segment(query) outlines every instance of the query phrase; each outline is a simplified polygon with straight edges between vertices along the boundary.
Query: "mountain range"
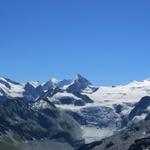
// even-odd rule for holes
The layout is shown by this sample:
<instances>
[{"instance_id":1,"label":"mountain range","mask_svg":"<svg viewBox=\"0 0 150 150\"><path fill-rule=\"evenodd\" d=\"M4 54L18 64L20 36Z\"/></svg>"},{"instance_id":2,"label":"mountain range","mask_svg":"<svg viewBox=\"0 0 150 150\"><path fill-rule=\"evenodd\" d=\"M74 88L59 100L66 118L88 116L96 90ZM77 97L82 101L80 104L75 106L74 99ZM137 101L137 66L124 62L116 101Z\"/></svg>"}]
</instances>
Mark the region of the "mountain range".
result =
<instances>
[{"instance_id":1,"label":"mountain range","mask_svg":"<svg viewBox=\"0 0 150 150\"><path fill-rule=\"evenodd\" d=\"M70 150L78 148L81 146L82 150L88 146L94 148L94 145L101 145L98 149L105 149L107 144L100 144L105 137L105 141L110 141L109 139L113 136L113 139L120 137L122 133L127 131L135 124L140 124L143 120L144 124L149 124L149 119L147 119L150 115L150 80L146 79L142 81L134 81L126 85L120 85L105 87L107 86L95 86L84 77L78 74L72 79L58 80L54 78L44 83L40 83L35 81L31 81L24 84L2 77L0 79L0 140L2 144L8 146L6 145L11 143L5 141L11 141L12 146L16 147L22 150L56 150L64 147L65 150ZM135 145L134 141L137 141L136 136L134 136L132 142L125 143L128 148L131 144ZM114 146L109 146L114 148L118 143L111 140L111 141ZM144 125L142 132L147 132ZM138 136L142 133L138 132L137 138L142 138ZM144 138L148 138L148 134Z\"/></svg>"}]
</instances>

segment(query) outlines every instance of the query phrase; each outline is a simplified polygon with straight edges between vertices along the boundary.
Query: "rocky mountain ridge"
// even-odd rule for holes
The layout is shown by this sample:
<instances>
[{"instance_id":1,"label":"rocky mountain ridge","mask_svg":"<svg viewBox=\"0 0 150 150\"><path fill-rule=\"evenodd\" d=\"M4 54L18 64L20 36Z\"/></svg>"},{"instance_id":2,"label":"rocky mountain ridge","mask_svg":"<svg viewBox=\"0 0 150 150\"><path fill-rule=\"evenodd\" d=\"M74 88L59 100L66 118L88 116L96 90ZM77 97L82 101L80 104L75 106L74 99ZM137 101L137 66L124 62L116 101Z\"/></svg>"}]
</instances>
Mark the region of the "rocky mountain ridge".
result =
<instances>
[{"instance_id":1,"label":"rocky mountain ridge","mask_svg":"<svg viewBox=\"0 0 150 150\"><path fill-rule=\"evenodd\" d=\"M43 101L38 102L38 99L45 99L56 106L57 108L62 110L70 116L77 122L79 123L82 130L81 132L83 137L87 143L103 138L106 136L111 136L114 132L123 128L127 126L132 123L137 122L144 119L149 112L149 97L147 101L145 96L150 96L150 80L139 81L135 81L126 85L122 85L109 87L104 87L102 86L98 88L93 86L88 80L80 75L78 75L73 79L58 81L60 80L53 79L41 84L38 82L27 82L26 84L22 84L18 83L6 78L0 78L0 89L1 101L4 101L5 98L24 98L30 103L37 103L33 108L43 107L47 108L47 104ZM96 135L91 133L96 132ZM142 99L140 98L145 97Z\"/></svg>"}]
</instances>

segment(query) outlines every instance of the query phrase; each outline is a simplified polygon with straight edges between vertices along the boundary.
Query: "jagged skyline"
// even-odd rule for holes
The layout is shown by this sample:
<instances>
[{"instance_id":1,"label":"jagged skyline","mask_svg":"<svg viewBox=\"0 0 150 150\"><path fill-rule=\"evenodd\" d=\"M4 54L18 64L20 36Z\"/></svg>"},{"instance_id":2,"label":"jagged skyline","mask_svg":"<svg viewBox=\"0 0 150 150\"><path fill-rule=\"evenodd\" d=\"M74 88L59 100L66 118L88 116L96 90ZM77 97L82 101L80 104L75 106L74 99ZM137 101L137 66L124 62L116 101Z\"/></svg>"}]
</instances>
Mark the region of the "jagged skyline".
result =
<instances>
[{"instance_id":1,"label":"jagged skyline","mask_svg":"<svg viewBox=\"0 0 150 150\"><path fill-rule=\"evenodd\" d=\"M73 77L75 74L80 73L96 85L111 85L122 84L130 82L133 80L142 80L150 76L149 64L150 34L149 25L150 27L150 16L149 1L122 1L118 0L112 1L91 1L87 0L79 1L60 0L56 1L34 1L36 0L30 1L9 0L0 2L0 16L1 20L0 37L0 50L1 54L0 61L0 68L1 72L0 76L8 77L20 82L25 82L31 80L45 81L53 77L60 79Z\"/></svg>"}]
</instances>

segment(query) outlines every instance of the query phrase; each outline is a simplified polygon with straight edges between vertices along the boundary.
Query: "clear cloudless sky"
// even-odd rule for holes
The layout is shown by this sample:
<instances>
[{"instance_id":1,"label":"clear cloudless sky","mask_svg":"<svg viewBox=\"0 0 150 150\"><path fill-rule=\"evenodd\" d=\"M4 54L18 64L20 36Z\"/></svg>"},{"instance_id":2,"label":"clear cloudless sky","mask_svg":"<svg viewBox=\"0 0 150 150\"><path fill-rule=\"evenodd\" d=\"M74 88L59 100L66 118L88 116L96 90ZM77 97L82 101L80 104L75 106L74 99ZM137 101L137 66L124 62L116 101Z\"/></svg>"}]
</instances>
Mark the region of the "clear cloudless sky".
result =
<instances>
[{"instance_id":1,"label":"clear cloudless sky","mask_svg":"<svg viewBox=\"0 0 150 150\"><path fill-rule=\"evenodd\" d=\"M0 0L0 76L5 76L18 81L25 82L28 80L34 80L45 81L52 77L55 77L60 79L73 77L77 73L79 73L86 77L92 82L97 85L110 85L126 83L135 80L141 80L150 76L150 0Z\"/></svg>"}]
</instances>

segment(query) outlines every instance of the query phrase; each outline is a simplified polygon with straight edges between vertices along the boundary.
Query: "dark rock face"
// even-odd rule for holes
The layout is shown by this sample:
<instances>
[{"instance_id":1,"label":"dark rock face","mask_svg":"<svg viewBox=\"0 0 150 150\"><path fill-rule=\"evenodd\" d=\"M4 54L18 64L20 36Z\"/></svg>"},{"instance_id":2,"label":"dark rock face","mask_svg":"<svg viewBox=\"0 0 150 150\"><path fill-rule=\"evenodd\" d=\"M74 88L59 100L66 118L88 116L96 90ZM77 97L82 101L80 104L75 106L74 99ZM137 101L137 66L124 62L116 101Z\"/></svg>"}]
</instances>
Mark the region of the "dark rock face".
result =
<instances>
[{"instance_id":1,"label":"dark rock face","mask_svg":"<svg viewBox=\"0 0 150 150\"><path fill-rule=\"evenodd\" d=\"M146 121L150 120L150 112L146 117L145 119Z\"/></svg>"},{"instance_id":2,"label":"dark rock face","mask_svg":"<svg viewBox=\"0 0 150 150\"><path fill-rule=\"evenodd\" d=\"M4 80L0 80L0 83L4 85L8 88L10 89L11 87L8 83L3 81Z\"/></svg>"},{"instance_id":3,"label":"dark rock face","mask_svg":"<svg viewBox=\"0 0 150 150\"><path fill-rule=\"evenodd\" d=\"M58 93L58 92L62 92L65 91L57 87L53 89L50 89L41 96L41 98L44 98L51 97Z\"/></svg>"},{"instance_id":4,"label":"dark rock face","mask_svg":"<svg viewBox=\"0 0 150 150\"><path fill-rule=\"evenodd\" d=\"M0 88L0 94L1 92L3 96L7 96L4 90Z\"/></svg>"},{"instance_id":5,"label":"dark rock face","mask_svg":"<svg viewBox=\"0 0 150 150\"><path fill-rule=\"evenodd\" d=\"M87 95L82 94L78 92L74 93L73 94L81 99L86 103L93 103L93 99L92 101Z\"/></svg>"},{"instance_id":6,"label":"dark rock face","mask_svg":"<svg viewBox=\"0 0 150 150\"><path fill-rule=\"evenodd\" d=\"M120 114L122 112L123 106L119 104L114 106L116 113Z\"/></svg>"},{"instance_id":7,"label":"dark rock face","mask_svg":"<svg viewBox=\"0 0 150 150\"><path fill-rule=\"evenodd\" d=\"M86 118L85 120L84 116L81 116L83 115L77 112L70 111L66 111L66 113L67 113L73 117L80 125L86 125L87 123L86 122Z\"/></svg>"},{"instance_id":8,"label":"dark rock face","mask_svg":"<svg viewBox=\"0 0 150 150\"><path fill-rule=\"evenodd\" d=\"M51 101L55 104L60 104L58 105L65 104L69 105L71 104L77 106L83 106L87 103L93 103L93 100L92 100L87 96L78 92L74 93L67 92L69 93L67 94L71 94L78 98L79 99L77 99L73 97L66 96L58 97L55 101ZM55 94L59 93L63 93L67 91L57 88L53 89L51 89L49 90L40 97L43 98L41 97L46 98L48 97L50 100Z\"/></svg>"},{"instance_id":9,"label":"dark rock face","mask_svg":"<svg viewBox=\"0 0 150 150\"><path fill-rule=\"evenodd\" d=\"M96 107L90 107L81 109L80 114L82 114L82 117L86 120L86 124L89 125L93 125L99 127L117 127L117 126L119 127L120 122L118 114L115 113L112 108L102 106L98 106Z\"/></svg>"},{"instance_id":10,"label":"dark rock face","mask_svg":"<svg viewBox=\"0 0 150 150\"><path fill-rule=\"evenodd\" d=\"M29 101L34 101L35 99L43 94L44 94L44 92L42 86L40 85L37 87L32 86L29 82L25 85L24 90L25 88L25 90L23 94Z\"/></svg>"},{"instance_id":11,"label":"dark rock face","mask_svg":"<svg viewBox=\"0 0 150 150\"><path fill-rule=\"evenodd\" d=\"M46 82L43 86L43 90L47 91L47 90L55 88L54 87L54 86L52 82L53 81L50 81Z\"/></svg>"},{"instance_id":12,"label":"dark rock face","mask_svg":"<svg viewBox=\"0 0 150 150\"><path fill-rule=\"evenodd\" d=\"M67 88L67 91L70 92L74 93L79 92L80 92L90 85L92 84L86 79L80 75L78 74L75 80L73 81L74 83Z\"/></svg>"},{"instance_id":13,"label":"dark rock face","mask_svg":"<svg viewBox=\"0 0 150 150\"><path fill-rule=\"evenodd\" d=\"M78 73L74 79L65 80L67 79L63 80L59 81L59 80L54 79L47 81L44 85L43 83L42 87L44 91L48 91L48 90L57 88L61 89L65 89L68 93L69 92L73 93L80 92L85 89L88 88L92 91L90 92L95 92L98 88L90 86L93 85L85 78L79 74Z\"/></svg>"},{"instance_id":14,"label":"dark rock face","mask_svg":"<svg viewBox=\"0 0 150 150\"><path fill-rule=\"evenodd\" d=\"M144 97L136 104L134 108L130 113L128 118L130 119L128 120L132 120L135 116L139 116L143 114L144 113L148 114L149 112L149 110L147 110L148 106L150 106L150 97L146 96L147 97Z\"/></svg>"},{"instance_id":15,"label":"dark rock face","mask_svg":"<svg viewBox=\"0 0 150 150\"><path fill-rule=\"evenodd\" d=\"M85 102L85 99L79 99L77 100L73 98L69 97L60 97L62 98L58 98L60 99L52 103L57 104L61 104L59 105L64 104L70 105L71 104L77 106L83 106L88 102Z\"/></svg>"},{"instance_id":16,"label":"dark rock face","mask_svg":"<svg viewBox=\"0 0 150 150\"><path fill-rule=\"evenodd\" d=\"M72 104L76 104L76 100L72 98L68 97L61 97L63 98L59 98L59 100L58 104L65 104L69 105ZM80 104L81 103L77 104L80 105ZM57 102L56 103L57 105ZM84 103L83 104L84 106Z\"/></svg>"},{"instance_id":17,"label":"dark rock face","mask_svg":"<svg viewBox=\"0 0 150 150\"><path fill-rule=\"evenodd\" d=\"M0 100L0 134L6 134L6 131L10 131L17 135L23 140L31 140L35 139L39 140L43 138L53 139L62 138L67 142L71 144L72 145L81 144L83 141L80 135L81 131L79 125L69 116L65 113L57 109L54 104L53 104L46 99L40 99L33 103L29 103L25 98L19 98L11 99L5 98L5 100L1 100L1 97ZM46 103L46 107L39 105L37 104L43 104L43 101L45 105Z\"/></svg>"},{"instance_id":18,"label":"dark rock face","mask_svg":"<svg viewBox=\"0 0 150 150\"><path fill-rule=\"evenodd\" d=\"M57 87L62 88L63 88L64 85L68 85L72 82L71 78L70 80L63 79L65 80L60 81L57 86Z\"/></svg>"},{"instance_id":19,"label":"dark rock face","mask_svg":"<svg viewBox=\"0 0 150 150\"><path fill-rule=\"evenodd\" d=\"M17 85L19 85L19 83L11 80L7 78L4 78L4 80L0 80L0 83L4 85L9 89L11 88L10 83Z\"/></svg>"},{"instance_id":20,"label":"dark rock face","mask_svg":"<svg viewBox=\"0 0 150 150\"><path fill-rule=\"evenodd\" d=\"M86 103L82 100L76 100L74 103L75 106L84 106L85 104Z\"/></svg>"},{"instance_id":21,"label":"dark rock face","mask_svg":"<svg viewBox=\"0 0 150 150\"><path fill-rule=\"evenodd\" d=\"M78 150L90 150L95 147L100 145L104 142L100 141L95 141L97 142L94 142L90 144L86 144L80 147Z\"/></svg>"},{"instance_id":22,"label":"dark rock face","mask_svg":"<svg viewBox=\"0 0 150 150\"><path fill-rule=\"evenodd\" d=\"M128 150L149 150L150 148L150 137L146 137L148 138L144 138L136 140L135 140L134 144L131 145Z\"/></svg>"},{"instance_id":23,"label":"dark rock face","mask_svg":"<svg viewBox=\"0 0 150 150\"><path fill-rule=\"evenodd\" d=\"M21 84L17 82L7 78L5 78L6 81L11 83L14 84L19 85Z\"/></svg>"},{"instance_id":24,"label":"dark rock face","mask_svg":"<svg viewBox=\"0 0 150 150\"><path fill-rule=\"evenodd\" d=\"M51 89L59 88L62 89L65 85L69 85L72 81L73 80L67 80L65 79L61 81L56 81L50 80L45 83L42 87L43 87L43 90L47 91Z\"/></svg>"},{"instance_id":25,"label":"dark rock face","mask_svg":"<svg viewBox=\"0 0 150 150\"><path fill-rule=\"evenodd\" d=\"M108 107L100 106L94 107L94 106L92 107L88 107L80 109L80 111L72 111L67 110L66 112L68 113L81 125L97 128L116 128L120 129L121 125L121 121L122 121L119 115L112 109Z\"/></svg>"}]
</instances>

